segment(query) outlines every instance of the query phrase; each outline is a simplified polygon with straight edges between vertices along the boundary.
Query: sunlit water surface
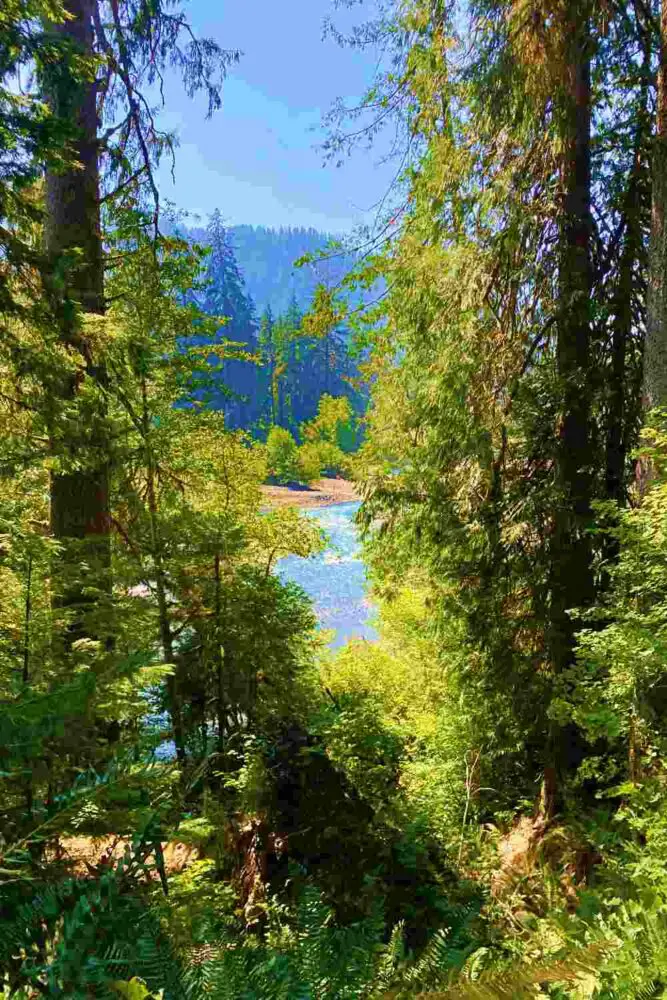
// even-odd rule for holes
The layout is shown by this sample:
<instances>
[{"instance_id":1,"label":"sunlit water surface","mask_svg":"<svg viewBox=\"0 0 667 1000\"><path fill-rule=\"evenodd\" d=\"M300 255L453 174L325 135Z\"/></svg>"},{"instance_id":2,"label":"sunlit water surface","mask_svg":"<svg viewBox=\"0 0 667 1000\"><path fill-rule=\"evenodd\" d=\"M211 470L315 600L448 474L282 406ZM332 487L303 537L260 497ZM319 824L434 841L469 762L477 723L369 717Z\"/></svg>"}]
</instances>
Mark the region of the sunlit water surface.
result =
<instances>
[{"instance_id":1,"label":"sunlit water surface","mask_svg":"<svg viewBox=\"0 0 667 1000\"><path fill-rule=\"evenodd\" d=\"M309 558L288 555L277 563L277 574L284 581L290 580L300 585L313 600L321 628L334 630L333 646L340 646L351 638L376 639L376 631L370 623L374 611L366 593L366 574L357 527L354 519L359 506L357 501L303 512L325 530L329 540L325 551Z\"/></svg>"}]
</instances>

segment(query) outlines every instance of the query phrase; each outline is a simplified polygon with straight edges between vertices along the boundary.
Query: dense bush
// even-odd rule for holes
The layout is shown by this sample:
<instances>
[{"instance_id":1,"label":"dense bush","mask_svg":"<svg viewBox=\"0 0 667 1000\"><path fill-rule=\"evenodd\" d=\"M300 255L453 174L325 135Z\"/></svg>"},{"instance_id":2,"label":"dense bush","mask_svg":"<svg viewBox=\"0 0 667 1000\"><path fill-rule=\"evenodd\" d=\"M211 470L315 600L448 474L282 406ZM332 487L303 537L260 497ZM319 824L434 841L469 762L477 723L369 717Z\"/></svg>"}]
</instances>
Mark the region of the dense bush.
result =
<instances>
[{"instance_id":1,"label":"dense bush","mask_svg":"<svg viewBox=\"0 0 667 1000\"><path fill-rule=\"evenodd\" d=\"M275 425L269 432L266 444L268 475L280 483L286 483L300 480L300 472L298 456L298 447L291 433L286 429Z\"/></svg>"}]
</instances>

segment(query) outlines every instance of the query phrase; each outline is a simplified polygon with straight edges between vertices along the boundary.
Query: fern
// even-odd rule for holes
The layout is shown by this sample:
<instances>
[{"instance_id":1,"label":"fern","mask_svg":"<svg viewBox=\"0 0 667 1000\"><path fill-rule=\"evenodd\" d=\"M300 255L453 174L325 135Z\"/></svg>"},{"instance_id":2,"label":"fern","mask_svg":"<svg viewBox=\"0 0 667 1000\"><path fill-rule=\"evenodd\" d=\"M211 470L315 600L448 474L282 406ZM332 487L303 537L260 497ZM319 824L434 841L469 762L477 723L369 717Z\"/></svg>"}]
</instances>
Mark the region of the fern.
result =
<instances>
[{"instance_id":1,"label":"fern","mask_svg":"<svg viewBox=\"0 0 667 1000\"><path fill-rule=\"evenodd\" d=\"M602 963L607 945L597 944L585 948L572 950L561 959L539 965L532 964L516 965L503 970L490 970L482 973L475 980L459 981L440 991L412 994L421 998L431 1000L512 1000L535 995L535 989L544 984L578 984L586 977L598 972Z\"/></svg>"},{"instance_id":2,"label":"fern","mask_svg":"<svg viewBox=\"0 0 667 1000\"><path fill-rule=\"evenodd\" d=\"M332 914L318 890L311 886L306 888L298 905L293 925L263 942L249 937L219 944L208 960L192 965L186 976L188 997L210 996L216 1000L352 1000L369 995L375 976L384 925L380 913L349 927L336 927Z\"/></svg>"},{"instance_id":3,"label":"fern","mask_svg":"<svg viewBox=\"0 0 667 1000\"><path fill-rule=\"evenodd\" d=\"M388 946L381 953L377 964L375 977L373 981L372 996L383 996L396 981L400 973L401 965L405 960L404 929L404 922L400 921L393 928Z\"/></svg>"},{"instance_id":4,"label":"fern","mask_svg":"<svg viewBox=\"0 0 667 1000\"><path fill-rule=\"evenodd\" d=\"M468 910L461 906L456 931L438 931L417 961L410 962L406 954L403 923L396 924L386 944L384 918L379 910L364 920L346 927L337 926L332 912L316 888L308 885L301 896L293 921L270 921L265 941L249 935L234 937L194 952L184 979L189 1000L205 996L218 1000L380 1000L385 997L415 997L422 988L443 983L453 968L461 965L463 953L458 938L462 924L468 916Z\"/></svg>"},{"instance_id":5,"label":"fern","mask_svg":"<svg viewBox=\"0 0 667 1000\"><path fill-rule=\"evenodd\" d=\"M58 884L34 886L29 890L20 882L20 894L11 899L5 890L3 901L3 933L0 940L0 984L5 983L12 989L35 988L55 996L66 996L72 1000L115 996L110 985L114 981L140 976L154 992L164 989L169 1000L180 1000L184 993L180 980L180 970L153 914L133 888L130 876L143 867L144 849L96 879L64 879Z\"/></svg>"},{"instance_id":6,"label":"fern","mask_svg":"<svg viewBox=\"0 0 667 1000\"><path fill-rule=\"evenodd\" d=\"M626 901L609 918L600 921L600 932L609 936L615 942L615 946L608 956L600 975L601 987L600 996L606 1000L645 1000L657 996L663 996L667 987L667 910L657 899L652 906L647 903L642 904L637 901Z\"/></svg>"}]
</instances>

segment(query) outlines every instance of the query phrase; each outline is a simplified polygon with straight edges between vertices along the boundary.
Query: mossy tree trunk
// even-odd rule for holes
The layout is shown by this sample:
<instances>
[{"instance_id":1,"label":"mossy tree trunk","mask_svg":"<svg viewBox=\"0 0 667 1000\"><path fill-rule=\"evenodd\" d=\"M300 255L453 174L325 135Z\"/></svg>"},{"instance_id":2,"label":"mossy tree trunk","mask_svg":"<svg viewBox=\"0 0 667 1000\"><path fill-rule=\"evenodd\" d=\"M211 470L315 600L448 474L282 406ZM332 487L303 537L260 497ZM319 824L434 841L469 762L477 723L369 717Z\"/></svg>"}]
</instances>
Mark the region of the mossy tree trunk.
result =
<instances>
[{"instance_id":1,"label":"mossy tree trunk","mask_svg":"<svg viewBox=\"0 0 667 1000\"><path fill-rule=\"evenodd\" d=\"M57 385L57 413L68 415L54 420L53 451L62 464L51 477L51 530L62 545L60 600L75 612L71 636L85 635L89 630L84 624L89 602L84 596L82 575L85 571L87 583L108 591L110 560L109 476L109 436L104 395L107 377L98 342L101 331L91 336L80 315L104 317L104 271L100 221L97 86L93 73L61 72L46 95L56 115L70 121L75 129L73 154L75 162L63 170L46 172L46 250L52 265L52 283L60 299L59 336L64 347L77 359L77 371L62 378ZM74 52L88 58L94 55L92 4L97 0L66 0L67 20L51 29L64 36ZM84 381L94 390L83 398L81 392Z\"/></svg>"},{"instance_id":2,"label":"mossy tree trunk","mask_svg":"<svg viewBox=\"0 0 667 1000\"><path fill-rule=\"evenodd\" d=\"M590 387L591 292L592 288L591 245L591 45L587 5L579 0L570 0L562 26L564 55L562 98L558 109L563 145L561 176L562 203L561 212L556 362L561 392L561 413L555 452L556 499L550 554L550 602L548 639L552 670L558 679L573 662L576 626L568 610L588 606L594 597L590 539L592 446L591 439ZM548 750L550 785L555 781L557 786L544 791L550 810L558 807L563 777L576 765L580 751L575 728L551 725Z\"/></svg>"},{"instance_id":3,"label":"mossy tree trunk","mask_svg":"<svg viewBox=\"0 0 667 1000\"><path fill-rule=\"evenodd\" d=\"M667 404L667 239L666 223L667 197L667 0L661 0L660 46L657 85L656 114L656 131L653 150L652 177L652 214L647 324L644 364L644 404L646 409Z\"/></svg>"}]
</instances>

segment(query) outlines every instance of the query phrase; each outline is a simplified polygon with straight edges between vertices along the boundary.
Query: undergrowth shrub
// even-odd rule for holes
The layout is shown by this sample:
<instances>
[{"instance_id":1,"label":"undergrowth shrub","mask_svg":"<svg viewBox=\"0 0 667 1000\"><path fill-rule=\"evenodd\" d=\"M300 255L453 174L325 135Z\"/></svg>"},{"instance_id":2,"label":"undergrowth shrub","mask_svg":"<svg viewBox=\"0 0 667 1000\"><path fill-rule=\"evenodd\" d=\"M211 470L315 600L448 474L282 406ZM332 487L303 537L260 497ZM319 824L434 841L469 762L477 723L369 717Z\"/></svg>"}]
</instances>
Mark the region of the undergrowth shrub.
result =
<instances>
[{"instance_id":1,"label":"undergrowth shrub","mask_svg":"<svg viewBox=\"0 0 667 1000\"><path fill-rule=\"evenodd\" d=\"M266 446L267 466L269 475L279 483L285 483L298 480L300 476L298 457L298 447L290 431L282 427L275 426L270 429L267 439Z\"/></svg>"}]
</instances>

